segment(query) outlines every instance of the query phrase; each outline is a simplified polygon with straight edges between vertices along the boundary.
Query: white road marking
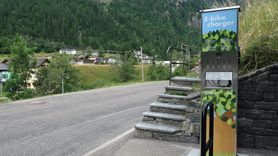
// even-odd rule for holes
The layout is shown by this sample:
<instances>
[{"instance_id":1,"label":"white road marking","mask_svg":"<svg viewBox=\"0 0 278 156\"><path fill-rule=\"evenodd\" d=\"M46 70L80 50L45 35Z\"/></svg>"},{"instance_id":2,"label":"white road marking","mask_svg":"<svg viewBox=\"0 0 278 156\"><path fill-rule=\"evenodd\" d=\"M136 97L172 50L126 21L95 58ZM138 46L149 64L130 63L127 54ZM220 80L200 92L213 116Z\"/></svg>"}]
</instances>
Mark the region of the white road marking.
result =
<instances>
[{"instance_id":1,"label":"white road marking","mask_svg":"<svg viewBox=\"0 0 278 156\"><path fill-rule=\"evenodd\" d=\"M103 149L112 144L122 139L127 136L134 131L134 128L131 129L118 136L113 139L110 140L106 142L100 146L94 149L83 155L84 156L90 156L102 149Z\"/></svg>"}]
</instances>

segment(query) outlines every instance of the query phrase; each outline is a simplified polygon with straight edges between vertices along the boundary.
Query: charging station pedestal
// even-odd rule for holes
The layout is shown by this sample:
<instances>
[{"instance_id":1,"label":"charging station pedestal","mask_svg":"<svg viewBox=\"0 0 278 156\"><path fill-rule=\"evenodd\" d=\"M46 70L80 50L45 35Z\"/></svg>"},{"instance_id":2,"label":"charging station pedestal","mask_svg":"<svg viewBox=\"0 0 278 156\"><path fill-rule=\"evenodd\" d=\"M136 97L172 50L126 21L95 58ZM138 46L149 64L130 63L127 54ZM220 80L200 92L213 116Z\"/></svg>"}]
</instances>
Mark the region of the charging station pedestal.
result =
<instances>
[{"instance_id":1,"label":"charging station pedestal","mask_svg":"<svg viewBox=\"0 0 278 156\"><path fill-rule=\"evenodd\" d=\"M213 122L209 121L209 116L206 115L204 123L211 123L214 124L210 126L207 124L200 129L206 128L205 133L207 134L201 134L201 138L205 137L205 145L208 142L212 144L211 151L207 152L210 147L204 146L201 147L201 151L203 151L202 156L208 155L221 156L237 156L237 112L238 68L239 53L238 42L238 14L240 7L236 5L235 7L219 8L217 9L201 10L202 20L202 41L201 64L201 87L202 91L201 98L201 103L204 105L208 103L212 103L213 109L209 108L207 111L213 110ZM209 134L213 135L211 143L205 136ZM214 132L210 133L210 131Z\"/></svg>"}]
</instances>

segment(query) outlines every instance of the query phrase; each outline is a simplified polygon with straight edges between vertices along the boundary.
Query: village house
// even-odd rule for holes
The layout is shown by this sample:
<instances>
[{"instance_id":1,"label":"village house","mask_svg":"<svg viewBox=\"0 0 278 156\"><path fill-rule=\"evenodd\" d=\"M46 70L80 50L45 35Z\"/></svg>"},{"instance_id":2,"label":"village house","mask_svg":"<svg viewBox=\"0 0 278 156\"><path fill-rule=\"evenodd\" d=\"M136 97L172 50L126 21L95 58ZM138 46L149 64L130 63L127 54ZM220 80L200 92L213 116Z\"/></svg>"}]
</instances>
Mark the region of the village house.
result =
<instances>
[{"instance_id":1,"label":"village house","mask_svg":"<svg viewBox=\"0 0 278 156\"><path fill-rule=\"evenodd\" d=\"M33 74L31 74L31 78L27 81L27 87L33 89L34 89L33 83L37 80L36 75L36 73L39 68L43 68L48 66L50 62L50 59L48 58L39 58L35 60L35 68L33 70ZM10 74L8 66L11 61L11 59L4 59L0 64L0 81L1 85L6 82L6 81L10 79L11 74Z\"/></svg>"},{"instance_id":2,"label":"village house","mask_svg":"<svg viewBox=\"0 0 278 156\"><path fill-rule=\"evenodd\" d=\"M78 52L74 49L70 49L66 48L68 49L60 49L59 52L61 54L76 55L77 53Z\"/></svg>"},{"instance_id":3,"label":"village house","mask_svg":"<svg viewBox=\"0 0 278 156\"><path fill-rule=\"evenodd\" d=\"M108 58L107 63L110 64L116 64L118 61L114 58Z\"/></svg>"},{"instance_id":4,"label":"village house","mask_svg":"<svg viewBox=\"0 0 278 156\"><path fill-rule=\"evenodd\" d=\"M3 83L5 83L9 78L10 80L10 77L11 75L9 71L8 64L2 63L0 63L0 83L1 87Z\"/></svg>"},{"instance_id":5,"label":"village house","mask_svg":"<svg viewBox=\"0 0 278 156\"><path fill-rule=\"evenodd\" d=\"M137 60L139 62L143 62L143 64L152 64L154 59L152 56L148 56L148 55L144 53L143 52L141 57L141 51L134 51L134 56Z\"/></svg>"},{"instance_id":6,"label":"village house","mask_svg":"<svg viewBox=\"0 0 278 156\"><path fill-rule=\"evenodd\" d=\"M27 81L27 87L31 89L35 89L34 85L33 84L36 80L37 82L36 74L39 68L43 68L47 67L50 63L50 60L47 58L40 58L35 60L36 62L35 69L32 70L35 71L31 74L31 78Z\"/></svg>"},{"instance_id":7,"label":"village house","mask_svg":"<svg viewBox=\"0 0 278 156\"><path fill-rule=\"evenodd\" d=\"M75 63L81 65L84 63L85 56L83 55L81 55L77 56L77 54L74 58Z\"/></svg>"}]
</instances>

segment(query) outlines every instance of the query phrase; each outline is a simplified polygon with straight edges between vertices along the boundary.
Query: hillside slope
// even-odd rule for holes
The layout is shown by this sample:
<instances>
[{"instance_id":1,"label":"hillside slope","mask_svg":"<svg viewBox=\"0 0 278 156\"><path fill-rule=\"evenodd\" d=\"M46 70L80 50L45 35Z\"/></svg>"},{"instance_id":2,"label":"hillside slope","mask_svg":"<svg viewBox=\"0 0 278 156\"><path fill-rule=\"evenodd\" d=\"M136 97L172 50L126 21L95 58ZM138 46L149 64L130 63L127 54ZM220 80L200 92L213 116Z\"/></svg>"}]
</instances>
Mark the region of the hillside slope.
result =
<instances>
[{"instance_id":1,"label":"hillside slope","mask_svg":"<svg viewBox=\"0 0 278 156\"><path fill-rule=\"evenodd\" d=\"M197 44L196 26L190 21L199 9L201 0L114 0L108 3L101 3L97 0L35 0L0 0L0 36L3 42L4 37L12 38L17 33L25 35L31 45L36 47L36 51L54 51L62 47L85 48L89 46L96 49L130 50L143 46L147 53L153 54L155 53L162 57L167 47L171 45L190 44ZM1 39L0 42L0 52L3 53L1 50ZM188 38L187 35L196 36Z\"/></svg>"}]
</instances>

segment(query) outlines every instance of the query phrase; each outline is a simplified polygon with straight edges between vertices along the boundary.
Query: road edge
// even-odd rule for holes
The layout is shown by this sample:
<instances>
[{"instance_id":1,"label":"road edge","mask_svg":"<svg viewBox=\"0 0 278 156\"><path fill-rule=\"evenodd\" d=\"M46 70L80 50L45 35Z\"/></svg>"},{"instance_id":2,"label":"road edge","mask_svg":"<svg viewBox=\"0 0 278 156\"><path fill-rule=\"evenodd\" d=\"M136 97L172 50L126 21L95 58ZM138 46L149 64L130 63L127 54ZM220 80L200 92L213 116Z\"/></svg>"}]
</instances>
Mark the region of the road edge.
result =
<instances>
[{"instance_id":1,"label":"road edge","mask_svg":"<svg viewBox=\"0 0 278 156\"><path fill-rule=\"evenodd\" d=\"M76 94L80 94L94 91L106 89L111 88L116 88L123 87L131 85L135 85L146 84L155 83L168 82L164 80L162 81L155 81L141 82L130 84L124 85L112 86L100 88L85 90L78 91L65 93L63 94L59 94L49 95L38 97L27 99L12 101L4 103L0 103L0 105L5 105L9 104L7 105L15 104L23 102L29 102L35 100L42 100L52 97L68 96L71 95Z\"/></svg>"}]
</instances>

